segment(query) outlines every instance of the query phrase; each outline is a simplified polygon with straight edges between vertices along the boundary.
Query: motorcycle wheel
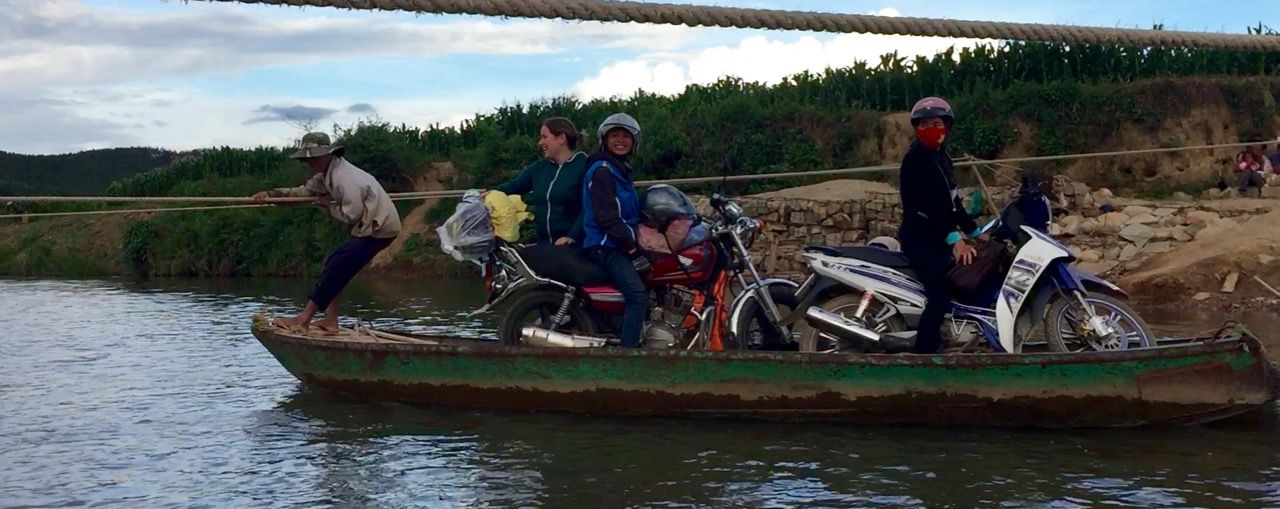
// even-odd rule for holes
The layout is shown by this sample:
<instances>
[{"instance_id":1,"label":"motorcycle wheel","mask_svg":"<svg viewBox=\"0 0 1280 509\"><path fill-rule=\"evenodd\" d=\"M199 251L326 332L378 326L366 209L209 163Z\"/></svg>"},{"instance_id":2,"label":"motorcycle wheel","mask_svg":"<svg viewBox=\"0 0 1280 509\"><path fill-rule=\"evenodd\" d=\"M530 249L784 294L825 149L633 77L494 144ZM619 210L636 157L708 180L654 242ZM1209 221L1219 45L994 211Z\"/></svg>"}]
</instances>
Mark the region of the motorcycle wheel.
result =
<instances>
[{"instance_id":1,"label":"motorcycle wheel","mask_svg":"<svg viewBox=\"0 0 1280 509\"><path fill-rule=\"evenodd\" d=\"M836 339L823 334L806 322L802 320L795 326L801 352L824 352L863 351L863 347L850 342ZM862 298L861 294L840 294L817 305L823 310L845 316L851 315L857 310ZM868 327L881 333L903 332L908 330L905 321L896 314L879 323L868 321ZM877 301L869 306L863 316L875 316L883 304Z\"/></svg>"},{"instance_id":2,"label":"motorcycle wheel","mask_svg":"<svg viewBox=\"0 0 1280 509\"><path fill-rule=\"evenodd\" d=\"M1135 345L1142 347L1154 346L1154 337L1149 327L1137 312L1126 303L1116 298L1101 293L1087 292L1084 297L1098 315L1107 318L1113 328L1118 328L1123 334L1114 334L1106 338L1097 338L1082 334L1087 317L1079 301L1069 296L1056 298L1047 311L1044 326L1047 345L1052 352L1075 352L1125 350Z\"/></svg>"},{"instance_id":3,"label":"motorcycle wheel","mask_svg":"<svg viewBox=\"0 0 1280 509\"><path fill-rule=\"evenodd\" d=\"M514 298L506 308L499 325L499 338L502 344L508 346L517 346L521 344L521 328L530 325L547 328L559 309L565 293L559 290L540 289L527 292ZM555 327L555 331L579 334L596 334L596 328L593 319L579 303L575 303L566 314L566 321Z\"/></svg>"},{"instance_id":4,"label":"motorcycle wheel","mask_svg":"<svg viewBox=\"0 0 1280 509\"><path fill-rule=\"evenodd\" d=\"M728 338L728 348L734 350L797 350L798 346L788 337L783 337L778 328L773 325L764 308L757 299L752 298L745 303L738 320L737 329L744 338ZM785 316L794 310L798 303L794 287L779 285L767 286L771 298L777 306L781 315Z\"/></svg>"}]
</instances>

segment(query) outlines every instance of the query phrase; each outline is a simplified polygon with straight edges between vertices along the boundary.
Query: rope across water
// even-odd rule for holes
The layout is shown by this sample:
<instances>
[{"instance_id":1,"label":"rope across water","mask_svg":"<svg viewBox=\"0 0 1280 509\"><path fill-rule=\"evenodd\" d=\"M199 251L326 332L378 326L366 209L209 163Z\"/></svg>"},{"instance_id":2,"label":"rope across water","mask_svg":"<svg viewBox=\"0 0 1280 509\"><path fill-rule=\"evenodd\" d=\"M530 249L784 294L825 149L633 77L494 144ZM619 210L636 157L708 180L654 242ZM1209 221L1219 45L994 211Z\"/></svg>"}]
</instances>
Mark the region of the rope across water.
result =
<instances>
[{"instance_id":1,"label":"rope across water","mask_svg":"<svg viewBox=\"0 0 1280 509\"><path fill-rule=\"evenodd\" d=\"M4 214L0 218L83 215L92 215L118 213L132 213L260 207L266 204L296 204L314 202L313 198L269 198L260 203L251 201L248 197L134 197L112 196L0 196L0 202L88 202L111 203L219 203L238 205L203 207L184 207L21 214ZM973 158L957 159L954 164L958 167L1003 165L1007 166L1019 163L1057 161L1179 152L1247 147L1268 141L1133 150L984 160ZM685 185L781 178L836 176L883 172L900 169L898 164L823 170L700 177L639 181L635 185L644 186L660 184ZM461 197L467 190L421 191L420 192L388 193L393 201Z\"/></svg>"},{"instance_id":2,"label":"rope across water","mask_svg":"<svg viewBox=\"0 0 1280 509\"><path fill-rule=\"evenodd\" d=\"M507 17L613 22L629 22L706 27L723 27L846 33L865 33L1091 44L1149 47L1180 47L1213 48L1265 52L1280 51L1280 37L1199 32L1130 29L1041 24L919 18L740 8L624 1L584 0L205 0L213 2L231 2L446 14L466 14Z\"/></svg>"}]
</instances>

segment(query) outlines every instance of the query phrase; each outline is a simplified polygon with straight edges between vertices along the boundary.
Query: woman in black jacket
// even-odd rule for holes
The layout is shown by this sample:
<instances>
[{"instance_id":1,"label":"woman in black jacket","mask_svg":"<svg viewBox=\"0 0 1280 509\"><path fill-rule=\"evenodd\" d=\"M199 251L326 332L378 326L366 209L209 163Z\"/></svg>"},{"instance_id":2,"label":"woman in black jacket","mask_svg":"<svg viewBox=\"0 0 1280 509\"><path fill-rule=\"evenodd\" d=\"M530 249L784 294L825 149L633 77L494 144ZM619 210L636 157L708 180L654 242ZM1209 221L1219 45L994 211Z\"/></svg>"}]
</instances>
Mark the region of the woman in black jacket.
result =
<instances>
[{"instance_id":1,"label":"woman in black jacket","mask_svg":"<svg viewBox=\"0 0 1280 509\"><path fill-rule=\"evenodd\" d=\"M954 121L952 109L946 101L936 97L929 97L919 101L912 109L911 118L916 138L903 160L900 173L900 188L903 211L903 224L899 232L902 248L925 290L927 302L919 323L914 351L918 353L936 353L942 348L941 327L951 304L951 289L946 275L954 263L969 264L975 255L975 248L964 238L977 236L977 226L964 209L958 194L952 161L945 148L945 139Z\"/></svg>"}]
</instances>

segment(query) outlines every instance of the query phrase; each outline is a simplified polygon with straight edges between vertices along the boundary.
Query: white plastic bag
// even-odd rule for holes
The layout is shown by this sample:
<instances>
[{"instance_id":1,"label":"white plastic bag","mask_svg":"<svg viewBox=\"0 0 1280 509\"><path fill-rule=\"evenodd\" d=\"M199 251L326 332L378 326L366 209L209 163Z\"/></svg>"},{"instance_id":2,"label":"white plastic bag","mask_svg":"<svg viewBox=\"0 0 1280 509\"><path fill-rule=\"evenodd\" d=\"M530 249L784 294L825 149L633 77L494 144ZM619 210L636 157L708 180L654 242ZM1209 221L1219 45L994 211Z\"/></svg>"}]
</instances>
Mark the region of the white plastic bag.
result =
<instances>
[{"instance_id":1,"label":"white plastic bag","mask_svg":"<svg viewBox=\"0 0 1280 509\"><path fill-rule=\"evenodd\" d=\"M477 262L491 252L495 248L494 229L489 211L478 192L468 191L457 206L454 214L447 219L444 224L437 229L443 251L459 261Z\"/></svg>"}]
</instances>

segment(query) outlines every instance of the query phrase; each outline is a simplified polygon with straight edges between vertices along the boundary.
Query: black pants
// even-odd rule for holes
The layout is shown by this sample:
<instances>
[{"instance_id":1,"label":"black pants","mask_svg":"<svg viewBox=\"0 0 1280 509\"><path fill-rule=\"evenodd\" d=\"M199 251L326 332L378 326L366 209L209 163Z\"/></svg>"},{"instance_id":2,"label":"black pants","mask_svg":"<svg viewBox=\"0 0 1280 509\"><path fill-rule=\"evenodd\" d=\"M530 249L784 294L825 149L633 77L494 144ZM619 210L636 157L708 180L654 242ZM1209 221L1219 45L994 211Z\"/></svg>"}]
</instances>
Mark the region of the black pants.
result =
<instances>
[{"instance_id":1,"label":"black pants","mask_svg":"<svg viewBox=\"0 0 1280 509\"><path fill-rule=\"evenodd\" d=\"M592 248L585 251L586 255L608 273L613 283L618 287L624 298L625 306L620 334L621 346L631 348L641 347L641 335L644 323L647 316L649 296L642 279L627 256L618 250L607 248Z\"/></svg>"},{"instance_id":2,"label":"black pants","mask_svg":"<svg viewBox=\"0 0 1280 509\"><path fill-rule=\"evenodd\" d=\"M369 263L376 254L387 247L394 239L389 238L385 239L366 237L351 237L327 258L323 274L315 286L309 298L321 310L325 309L333 299L337 297L345 287L363 267Z\"/></svg>"},{"instance_id":3,"label":"black pants","mask_svg":"<svg viewBox=\"0 0 1280 509\"><path fill-rule=\"evenodd\" d=\"M1239 191L1243 192L1248 190L1250 188L1261 188L1266 181L1260 173L1252 171L1241 171L1237 177Z\"/></svg>"},{"instance_id":4,"label":"black pants","mask_svg":"<svg viewBox=\"0 0 1280 509\"><path fill-rule=\"evenodd\" d=\"M950 247L943 242L922 242L903 239L902 245L904 253L910 260L912 267L924 288L927 301L919 322L915 349L916 353L936 353L942 348L941 329L946 315L950 309L952 300L951 288L947 275L953 264Z\"/></svg>"}]
</instances>

